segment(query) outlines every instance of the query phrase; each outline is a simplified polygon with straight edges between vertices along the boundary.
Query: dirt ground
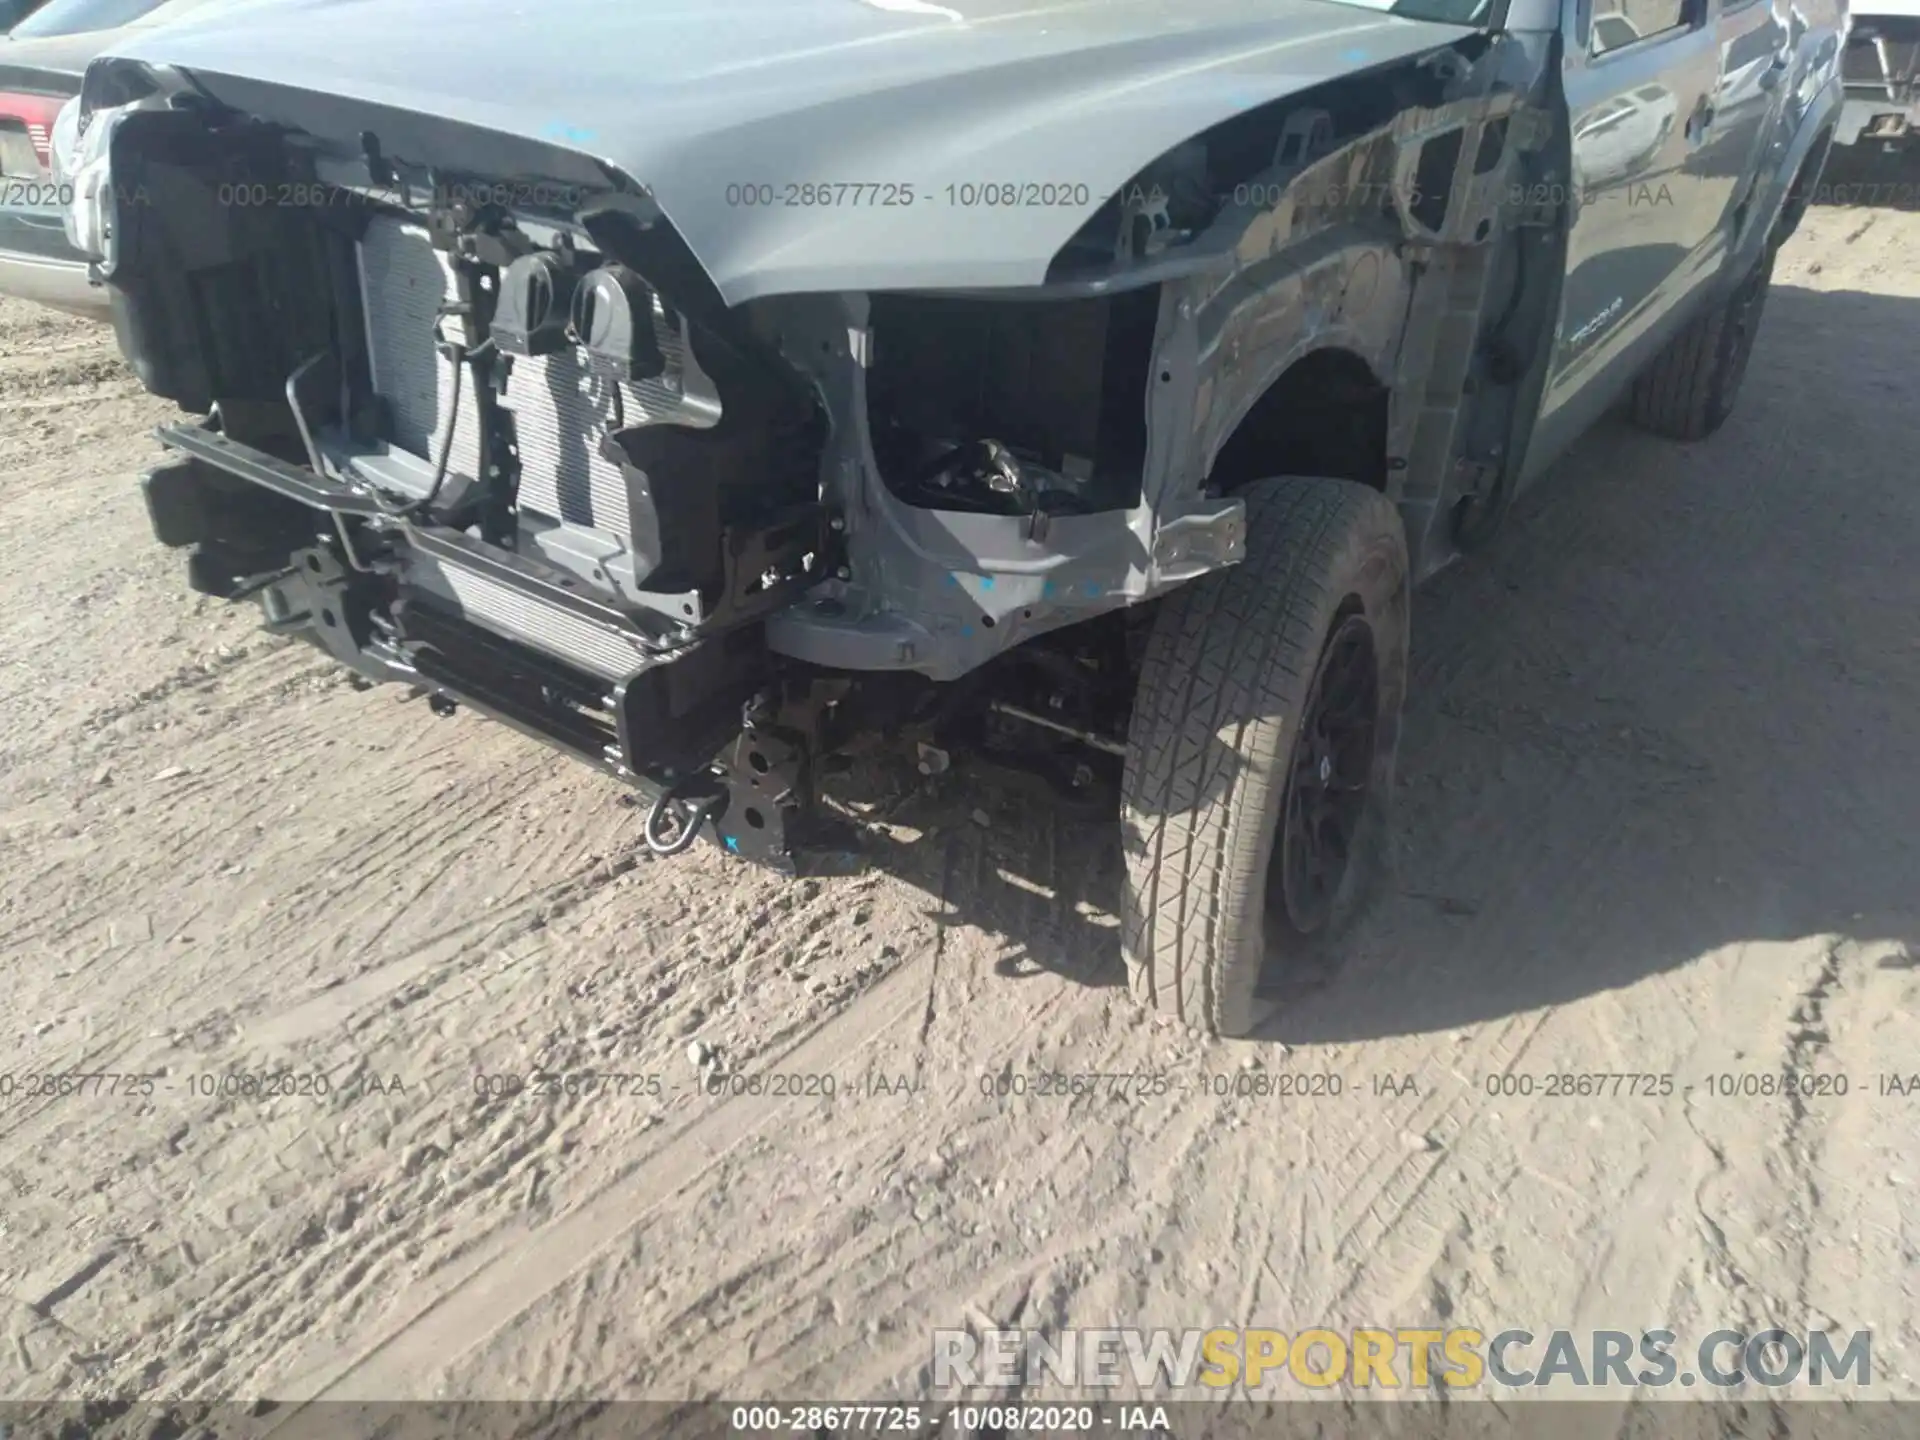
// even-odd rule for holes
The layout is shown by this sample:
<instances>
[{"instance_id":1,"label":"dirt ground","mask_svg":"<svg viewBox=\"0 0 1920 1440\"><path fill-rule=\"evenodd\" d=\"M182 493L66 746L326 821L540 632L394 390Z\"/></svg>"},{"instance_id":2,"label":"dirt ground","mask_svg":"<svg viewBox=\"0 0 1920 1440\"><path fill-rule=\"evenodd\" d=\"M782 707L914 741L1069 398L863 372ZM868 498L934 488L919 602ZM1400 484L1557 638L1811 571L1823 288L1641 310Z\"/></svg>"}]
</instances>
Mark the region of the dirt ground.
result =
<instances>
[{"instance_id":1,"label":"dirt ground","mask_svg":"<svg viewBox=\"0 0 1920 1440\"><path fill-rule=\"evenodd\" d=\"M1920 377L1920 214L1856 204L1817 209L1782 260L1739 415L1710 443L1672 446L1609 421L1525 499L1492 551L1420 592L1399 805L1400 874L1359 926L1346 964L1254 1042L1206 1044L1141 1016L1120 984L1115 835L1006 789L910 784L864 797L880 860L865 876L790 884L701 849L672 863L635 854L639 818L613 785L504 729L352 685L313 650L258 635L253 611L193 597L177 557L151 542L136 482L165 409L142 392L100 327L0 301L0 1035L15 1084L0 1105L0 1393L13 1397L877 1397L925 1390L935 1326L1400 1325L1872 1328L1875 1394L1920 1397L1920 1099L1880 1094L1878 1077L1920 1071ZM1159 1099L990 1094L1042 1072L1168 1072L1177 1085ZM1548 1074L1629 1071L1677 1077L1667 1097L1546 1098ZM631 1075L626 1094L478 1093L534 1071ZM155 1076L129 1092L28 1096L26 1076L54 1070ZM1830 1076L1810 1099L1711 1095L1712 1074ZM1218 1096L1247 1074L1338 1075L1340 1097ZM832 1077L833 1097L770 1095L773 1075ZM266 1072L326 1094L233 1094ZM697 1044L728 1094L702 1093Z\"/></svg>"}]
</instances>

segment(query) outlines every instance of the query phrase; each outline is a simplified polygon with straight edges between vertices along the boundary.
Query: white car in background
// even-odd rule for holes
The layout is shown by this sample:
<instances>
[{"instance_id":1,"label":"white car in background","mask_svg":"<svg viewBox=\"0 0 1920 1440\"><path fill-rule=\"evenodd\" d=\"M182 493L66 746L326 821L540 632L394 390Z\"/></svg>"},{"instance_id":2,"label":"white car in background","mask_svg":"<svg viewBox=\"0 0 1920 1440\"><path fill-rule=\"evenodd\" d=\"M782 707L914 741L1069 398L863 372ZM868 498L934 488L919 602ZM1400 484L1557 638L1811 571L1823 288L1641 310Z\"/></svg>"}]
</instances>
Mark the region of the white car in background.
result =
<instances>
[{"instance_id":1,"label":"white car in background","mask_svg":"<svg viewBox=\"0 0 1920 1440\"><path fill-rule=\"evenodd\" d=\"M1890 145L1909 143L1920 124L1920 0L1866 0L1866 9L1855 11L1843 58L1844 106L1834 135L1835 143L1844 145L1882 142Z\"/></svg>"},{"instance_id":2,"label":"white car in background","mask_svg":"<svg viewBox=\"0 0 1920 1440\"><path fill-rule=\"evenodd\" d=\"M78 94L88 62L126 35L166 24L225 0L47 0L0 37L0 293L104 319L109 312L106 289L90 284L85 260L67 244L62 216L69 193L53 172L54 130L62 108ZM0 19L7 14L0 0Z\"/></svg>"}]
</instances>

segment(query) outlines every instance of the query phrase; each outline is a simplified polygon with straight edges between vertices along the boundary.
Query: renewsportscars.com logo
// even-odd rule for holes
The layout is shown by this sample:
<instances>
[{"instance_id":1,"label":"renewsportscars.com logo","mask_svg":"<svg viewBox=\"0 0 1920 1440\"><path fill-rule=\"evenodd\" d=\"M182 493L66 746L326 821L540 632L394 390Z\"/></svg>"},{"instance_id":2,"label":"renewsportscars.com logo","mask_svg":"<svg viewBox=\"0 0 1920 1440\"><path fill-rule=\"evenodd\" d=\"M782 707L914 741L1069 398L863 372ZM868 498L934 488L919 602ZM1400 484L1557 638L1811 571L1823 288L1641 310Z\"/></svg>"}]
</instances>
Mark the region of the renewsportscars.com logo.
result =
<instances>
[{"instance_id":1,"label":"renewsportscars.com logo","mask_svg":"<svg viewBox=\"0 0 1920 1440\"><path fill-rule=\"evenodd\" d=\"M1871 1384L1871 1332L1718 1329L1687 1346L1673 1330L1533 1331L1362 1327L1347 1331L1311 1327L1291 1334L1273 1329L1198 1329L936 1330L933 1337L933 1387L943 1393L1053 1385L1073 1390L1127 1387L1132 1393L1254 1391L1287 1387L1424 1391L1437 1385L1458 1391L1490 1386L1546 1390L1778 1387Z\"/></svg>"}]
</instances>

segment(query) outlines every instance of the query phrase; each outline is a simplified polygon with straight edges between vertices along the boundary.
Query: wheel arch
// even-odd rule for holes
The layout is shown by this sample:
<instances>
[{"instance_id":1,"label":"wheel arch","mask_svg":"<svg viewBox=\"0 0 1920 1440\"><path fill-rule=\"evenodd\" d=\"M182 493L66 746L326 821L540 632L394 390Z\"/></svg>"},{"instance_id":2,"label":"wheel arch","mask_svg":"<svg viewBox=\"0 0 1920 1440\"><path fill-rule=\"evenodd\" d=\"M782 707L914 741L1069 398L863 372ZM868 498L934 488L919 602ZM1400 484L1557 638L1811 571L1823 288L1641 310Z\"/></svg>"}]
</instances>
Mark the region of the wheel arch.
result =
<instances>
[{"instance_id":1,"label":"wheel arch","mask_svg":"<svg viewBox=\"0 0 1920 1440\"><path fill-rule=\"evenodd\" d=\"M1390 488L1388 449L1392 385L1356 343L1316 338L1267 365L1262 380L1248 386L1208 457L1206 470L1209 487L1228 494L1256 480L1278 474L1314 475L1354 481L1386 494Z\"/></svg>"}]
</instances>

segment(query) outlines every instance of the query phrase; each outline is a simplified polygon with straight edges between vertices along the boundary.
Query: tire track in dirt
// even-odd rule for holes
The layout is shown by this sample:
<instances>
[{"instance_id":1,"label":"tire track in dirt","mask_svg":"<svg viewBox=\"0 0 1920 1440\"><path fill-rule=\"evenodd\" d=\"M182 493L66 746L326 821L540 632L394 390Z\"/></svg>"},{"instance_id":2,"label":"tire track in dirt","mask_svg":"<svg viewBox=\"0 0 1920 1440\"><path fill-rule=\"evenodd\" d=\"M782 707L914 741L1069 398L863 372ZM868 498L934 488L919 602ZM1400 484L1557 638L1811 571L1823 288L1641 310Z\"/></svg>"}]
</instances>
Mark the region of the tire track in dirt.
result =
<instances>
[{"instance_id":1,"label":"tire track in dirt","mask_svg":"<svg viewBox=\"0 0 1920 1440\"><path fill-rule=\"evenodd\" d=\"M730 1246L734 1264L720 1280L704 1282L707 1288L689 1297L663 1324L677 1333L690 1324L695 1335L720 1319L714 1309L714 1296L724 1296L732 1309L736 1302L745 1304L753 1338L748 1346L756 1355L767 1353L761 1337L798 1324L814 1300L790 1300L784 1292L771 1301L753 1293L770 1283L768 1276L788 1274L793 1260L781 1254L782 1241L778 1229L759 1224L729 1227L735 1237ZM966 1174L974 1150L959 1140L951 1123L932 1128L914 1118L873 1131L861 1123L868 1117L864 1111L842 1122L849 1129L838 1136L840 1142L861 1153L891 1156L882 1164L912 1166L906 1155L934 1143L938 1155L937 1168L958 1175ZM986 839L977 839L969 832L949 850L949 874L984 876L992 872ZM1018 1032L983 1057L983 1068L991 1066L1001 1053L1024 1042L1057 1003L1057 994L1036 1006ZM885 1289L897 1286L897 1275L920 1273L927 1263L941 1259L937 1246L933 1253L913 1249L896 1257L896 1264L879 1284ZM570 1333L580 1327L577 1296L554 1298L550 1307L565 1318L540 1325L541 1333ZM1040 894L1051 887L1053 876L1042 870L1033 885L1012 902L1015 911L1035 909ZM948 973L951 987L966 987L988 958L981 952L971 964L956 965ZM916 1033L911 1043L902 1036L897 1043L908 1052L898 1063L907 1068L927 1058ZM892 1313L897 1298L870 1291L859 1297L877 1313ZM624 1293L625 1279L617 1271L598 1287L602 1293ZM942 1050L951 1051L963 1037L954 1035L943 1018L939 1038ZM520 1363L529 1370L558 1363L550 1354ZM935 1011L940 1016L966 1017L966 1010L943 1003ZM857 1266L865 1250L835 1261L849 1271ZM1061 913L1059 906L1040 911L1050 922ZM722 1193L728 1188L724 1179L715 1177L711 1185ZM1029 1278L1030 1264L1009 1275ZM994 1276L995 1285L1012 1283L1008 1277ZM1097 1163L1099 1157L1088 1149L1088 1164ZM974 1135L983 1144L992 1131ZM966 1054L981 1053L972 1045L964 1046ZM967 865L961 855L970 855L976 863ZM736 1157L732 1163L745 1165L750 1162ZM644 1245L644 1239L635 1239L634 1246ZM1043 849L1049 840L1043 831ZM1037 933L1028 932L1037 944Z\"/></svg>"},{"instance_id":2,"label":"tire track in dirt","mask_svg":"<svg viewBox=\"0 0 1920 1440\"><path fill-rule=\"evenodd\" d=\"M767 1125L781 1112L723 1099L694 1125L677 1133L649 1157L645 1177L627 1175L513 1247L482 1245L467 1268L434 1286L409 1293L410 1313L403 1324L387 1330L358 1352L321 1361L283 1387L288 1399L383 1399L397 1392L411 1375L453 1363L516 1314L587 1264L640 1217L693 1182L724 1154ZM841 1057L857 1052L881 1032L902 1025L918 1003L913 967L907 967L862 996L859 1002L777 1061L784 1069L829 1071Z\"/></svg>"},{"instance_id":3,"label":"tire track in dirt","mask_svg":"<svg viewBox=\"0 0 1920 1440\"><path fill-rule=\"evenodd\" d=\"M265 1291L271 1288L271 1275L283 1267L271 1252L238 1282L247 1306L275 1316L303 1307L310 1326L314 1307L335 1321L354 1313L362 1283L379 1279L379 1267L410 1237L411 1225L402 1223L372 1233L375 1241L393 1240L368 1253L352 1254L352 1245L364 1247L370 1242L363 1231L348 1244L332 1246L324 1262L347 1271L354 1285L322 1294L309 1290L269 1303ZM370 1211L428 1213L427 1202L436 1198L455 1213L460 1213L460 1197L434 1196L415 1187L397 1194L390 1187L382 1189L378 1166L361 1166L359 1178L370 1186L363 1207ZM550 1159L551 1147L501 1157L483 1186L469 1187L469 1197L481 1189L506 1190L515 1176ZM249 1346L245 1360L259 1368L305 1337L299 1330L272 1324L256 1336L257 1350ZM328 1026L311 1023L312 1015L275 1016L273 1023L293 1026L264 1036L276 1042L293 1043ZM580 896L544 896L537 907L540 914L554 921L580 906ZM462 1087L438 1081L464 1077L429 1076L426 1088L436 1093L456 1093ZM191 1376L194 1384L212 1383L228 1365L223 1359L212 1368ZM455 1135L445 1148L470 1150L474 1137ZM432 972L443 979L459 972L450 962ZM418 1005L427 990L409 997L409 1009ZM355 1171L349 1169L340 1177L343 1184L353 1183ZM270 1279L257 1291L258 1272L266 1272ZM477 1226L481 1220L468 1207L468 1223ZM362 1005L353 1002L341 1007L350 1012L360 1010ZM296 1272L294 1282L306 1285L306 1275ZM611 874L625 874L625 867L614 865ZM391 990L388 982L377 986L381 994ZM356 994L350 1001L365 1001L369 997ZM426 957L423 963L433 967L435 957ZM380 981L391 982L392 976L379 976ZM262 1038L257 1027L252 1040Z\"/></svg>"}]
</instances>

